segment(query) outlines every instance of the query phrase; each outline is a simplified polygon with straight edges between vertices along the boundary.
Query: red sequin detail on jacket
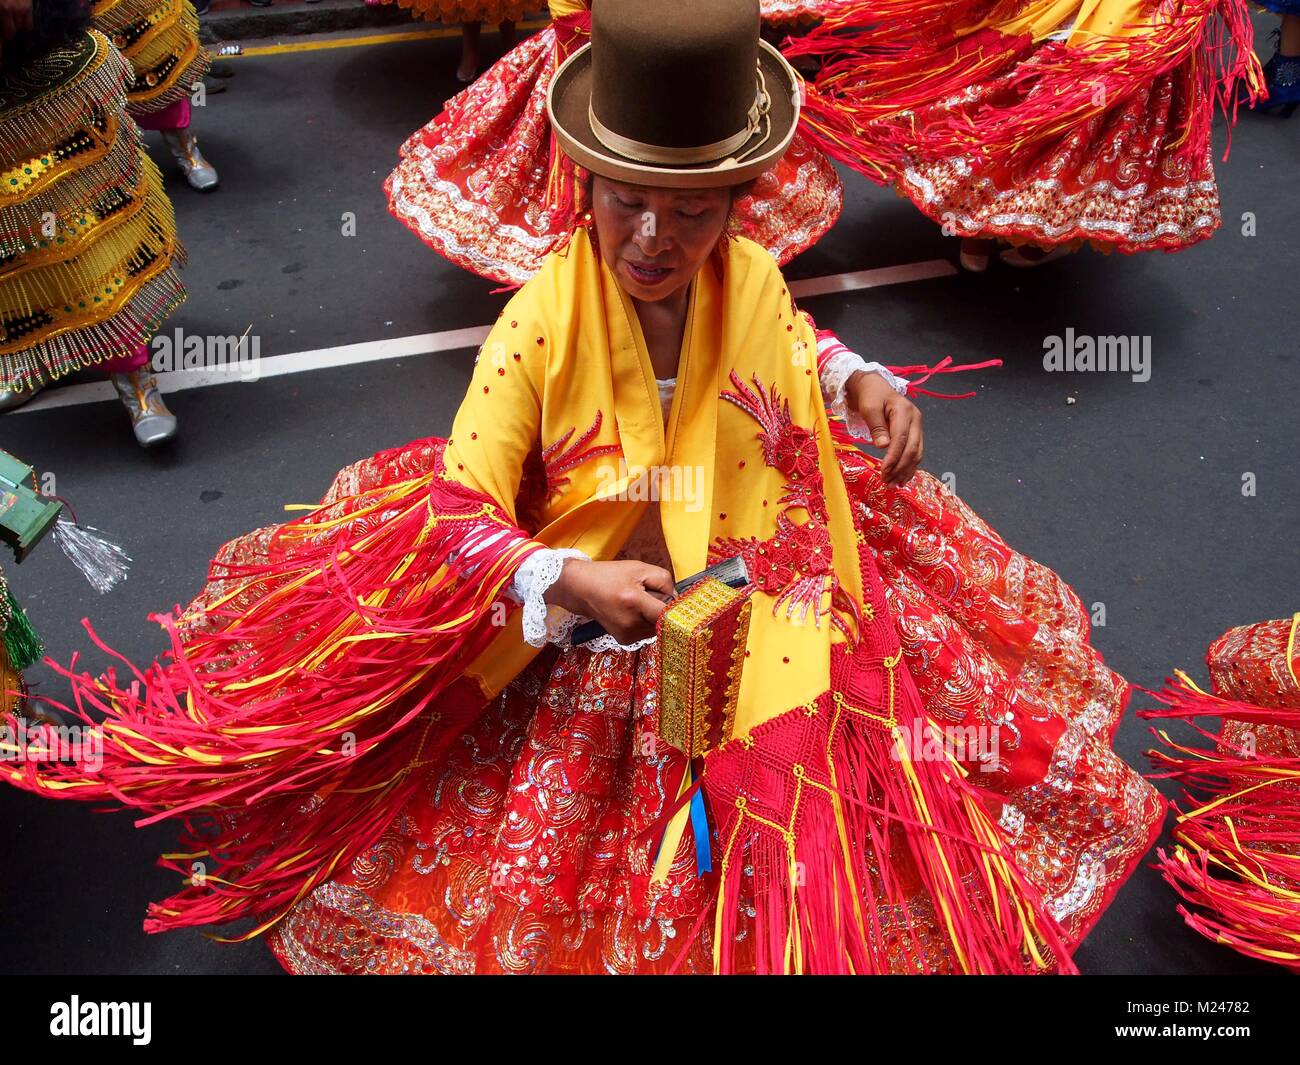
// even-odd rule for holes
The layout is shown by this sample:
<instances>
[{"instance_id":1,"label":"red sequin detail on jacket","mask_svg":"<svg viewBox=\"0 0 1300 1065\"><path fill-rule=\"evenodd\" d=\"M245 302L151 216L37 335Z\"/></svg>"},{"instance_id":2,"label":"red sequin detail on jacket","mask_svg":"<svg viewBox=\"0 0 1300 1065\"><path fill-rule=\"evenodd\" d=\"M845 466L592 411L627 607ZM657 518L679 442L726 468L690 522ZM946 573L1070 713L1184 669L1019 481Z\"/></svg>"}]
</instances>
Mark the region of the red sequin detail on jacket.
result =
<instances>
[{"instance_id":1,"label":"red sequin detail on jacket","mask_svg":"<svg viewBox=\"0 0 1300 1065\"><path fill-rule=\"evenodd\" d=\"M565 474L593 458L620 453L621 447L617 444L591 446L591 441L598 436L603 419L603 412L598 411L592 424L573 440L574 429L570 428L558 439L543 449L541 456L544 469L548 501L558 496L569 481Z\"/></svg>"},{"instance_id":2,"label":"red sequin detail on jacket","mask_svg":"<svg viewBox=\"0 0 1300 1065\"><path fill-rule=\"evenodd\" d=\"M775 599L774 612L784 608L790 617L798 610L801 620L810 614L818 625L825 610L824 602L828 591L834 604L848 609L852 606L842 594L832 568L832 547L827 519L815 432L794 424L786 401L755 378L751 389L733 371L729 377L735 391L723 391L722 397L743 410L758 422L764 462L787 477L779 503L783 508L771 538L719 538L710 548L711 563L739 554L744 559L752 584ZM789 515L792 509L802 509L808 517L798 523ZM844 622L836 616L835 623L845 629Z\"/></svg>"}]
</instances>

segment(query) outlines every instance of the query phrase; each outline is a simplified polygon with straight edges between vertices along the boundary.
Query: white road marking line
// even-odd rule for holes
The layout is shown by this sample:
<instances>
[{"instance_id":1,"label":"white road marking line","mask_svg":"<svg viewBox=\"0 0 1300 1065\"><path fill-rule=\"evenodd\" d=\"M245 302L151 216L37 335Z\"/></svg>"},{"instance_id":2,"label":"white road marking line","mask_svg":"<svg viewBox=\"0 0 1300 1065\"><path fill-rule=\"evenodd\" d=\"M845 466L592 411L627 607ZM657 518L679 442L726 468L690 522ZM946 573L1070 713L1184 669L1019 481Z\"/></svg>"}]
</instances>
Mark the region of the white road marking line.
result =
<instances>
[{"instance_id":1,"label":"white road marking line","mask_svg":"<svg viewBox=\"0 0 1300 1065\"><path fill-rule=\"evenodd\" d=\"M491 327L483 326L358 343L258 359L255 363L236 364L229 370L214 369L166 371L156 375L161 393L168 393L195 388L257 380L275 376L434 353L440 351L476 348L487 336ZM110 382L104 381L62 387L46 391L12 413L23 413L115 399L117 395ZM257 377L246 377L246 370L255 373Z\"/></svg>"},{"instance_id":2,"label":"white road marking line","mask_svg":"<svg viewBox=\"0 0 1300 1065\"><path fill-rule=\"evenodd\" d=\"M256 379L476 347L480 346L491 330L488 325L358 343L261 358L255 364ZM799 298L846 292L953 275L958 271L946 260L933 260L789 282L791 294ZM48 389L12 413L20 414L116 399L116 394L110 382L103 381ZM227 369L176 370L156 374L161 393L240 382L248 364Z\"/></svg>"},{"instance_id":3,"label":"white road marking line","mask_svg":"<svg viewBox=\"0 0 1300 1065\"><path fill-rule=\"evenodd\" d=\"M790 282L789 289L796 298L801 298L880 287L889 285L954 275L959 271L947 260L930 260L914 263L832 275Z\"/></svg>"}]
</instances>

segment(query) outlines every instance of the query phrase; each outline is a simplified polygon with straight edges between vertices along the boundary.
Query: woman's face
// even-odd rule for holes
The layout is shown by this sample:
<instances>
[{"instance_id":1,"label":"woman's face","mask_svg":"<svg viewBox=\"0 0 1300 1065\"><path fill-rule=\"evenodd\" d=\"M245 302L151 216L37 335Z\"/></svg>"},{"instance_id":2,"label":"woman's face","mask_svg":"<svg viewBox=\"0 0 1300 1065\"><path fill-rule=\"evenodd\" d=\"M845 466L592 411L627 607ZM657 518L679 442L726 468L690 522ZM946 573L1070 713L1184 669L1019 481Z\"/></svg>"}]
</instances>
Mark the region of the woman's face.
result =
<instances>
[{"instance_id":1,"label":"woman's face","mask_svg":"<svg viewBox=\"0 0 1300 1065\"><path fill-rule=\"evenodd\" d=\"M635 299L650 302L662 300L682 290L701 268L721 237L730 211L732 191L729 187L685 190L655 188L626 184L596 175L592 181L592 212L602 256L626 292Z\"/></svg>"}]
</instances>

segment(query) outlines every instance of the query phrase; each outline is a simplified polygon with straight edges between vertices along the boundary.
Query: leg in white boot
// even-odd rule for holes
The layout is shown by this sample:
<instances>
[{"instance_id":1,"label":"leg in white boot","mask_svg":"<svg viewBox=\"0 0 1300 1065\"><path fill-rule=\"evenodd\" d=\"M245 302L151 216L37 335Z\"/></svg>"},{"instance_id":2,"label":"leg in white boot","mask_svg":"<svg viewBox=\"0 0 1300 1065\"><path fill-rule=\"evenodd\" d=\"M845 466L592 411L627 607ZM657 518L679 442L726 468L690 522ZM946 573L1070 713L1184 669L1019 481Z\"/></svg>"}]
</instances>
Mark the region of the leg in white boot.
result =
<instances>
[{"instance_id":1,"label":"leg in white boot","mask_svg":"<svg viewBox=\"0 0 1300 1065\"><path fill-rule=\"evenodd\" d=\"M173 438L177 431L177 420L164 403L153 374L147 367L129 372L110 374L110 378L131 419L133 431L137 442L144 447L151 447Z\"/></svg>"},{"instance_id":2,"label":"leg in white boot","mask_svg":"<svg viewBox=\"0 0 1300 1065\"><path fill-rule=\"evenodd\" d=\"M216 170L201 153L198 147L196 138L191 129L187 128L162 131L162 137L190 185L198 191L209 191L216 188L219 182Z\"/></svg>"}]
</instances>

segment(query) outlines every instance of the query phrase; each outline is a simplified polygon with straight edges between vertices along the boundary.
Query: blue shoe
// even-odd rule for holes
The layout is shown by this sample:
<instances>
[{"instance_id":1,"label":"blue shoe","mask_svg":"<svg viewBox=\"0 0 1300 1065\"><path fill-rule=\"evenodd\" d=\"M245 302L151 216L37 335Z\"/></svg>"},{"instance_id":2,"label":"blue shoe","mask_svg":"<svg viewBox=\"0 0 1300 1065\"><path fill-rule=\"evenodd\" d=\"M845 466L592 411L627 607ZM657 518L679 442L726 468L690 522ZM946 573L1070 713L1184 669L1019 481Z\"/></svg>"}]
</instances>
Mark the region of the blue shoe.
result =
<instances>
[{"instance_id":1,"label":"blue shoe","mask_svg":"<svg viewBox=\"0 0 1300 1065\"><path fill-rule=\"evenodd\" d=\"M1267 100L1256 101L1254 110L1267 110L1280 109L1283 117L1289 117L1300 103L1300 56L1283 56L1278 50L1268 61L1263 68L1268 96Z\"/></svg>"}]
</instances>

